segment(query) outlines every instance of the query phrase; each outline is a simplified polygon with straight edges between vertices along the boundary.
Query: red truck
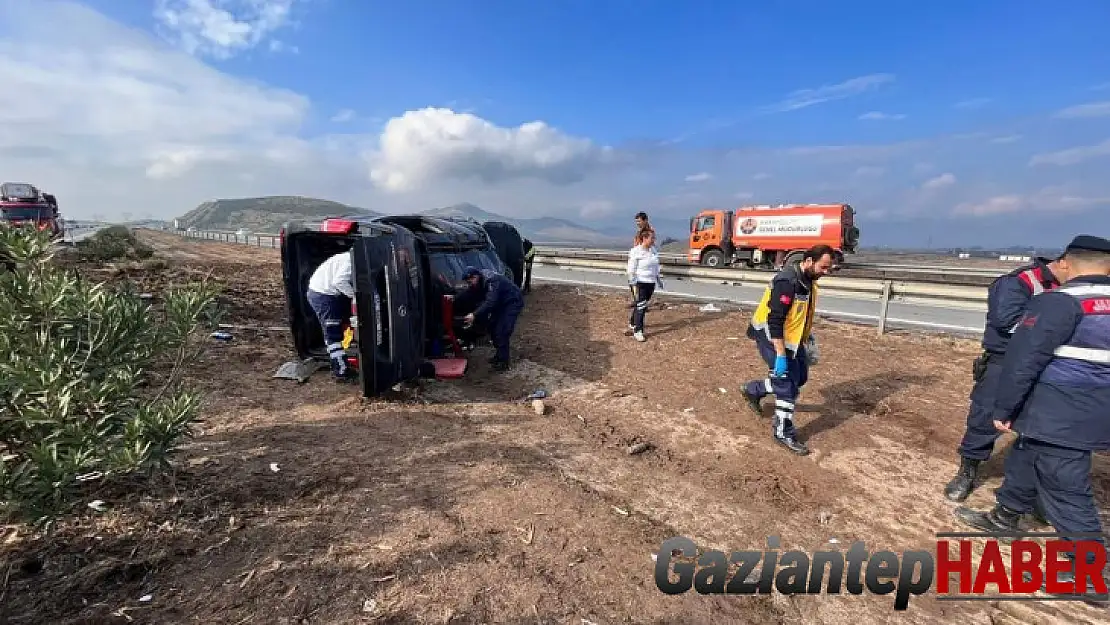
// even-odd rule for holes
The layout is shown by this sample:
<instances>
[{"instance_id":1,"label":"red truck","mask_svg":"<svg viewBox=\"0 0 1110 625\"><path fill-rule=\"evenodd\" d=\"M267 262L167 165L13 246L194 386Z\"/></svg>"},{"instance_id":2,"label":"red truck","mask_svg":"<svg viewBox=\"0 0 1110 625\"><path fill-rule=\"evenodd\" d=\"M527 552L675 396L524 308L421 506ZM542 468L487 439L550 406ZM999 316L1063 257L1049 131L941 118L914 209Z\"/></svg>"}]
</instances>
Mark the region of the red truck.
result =
<instances>
[{"instance_id":1,"label":"red truck","mask_svg":"<svg viewBox=\"0 0 1110 625\"><path fill-rule=\"evenodd\" d=\"M62 219L59 213L57 201L54 195L43 193L35 186L27 183L3 182L0 186L0 220L14 224L29 222L37 224L40 230L50 230L54 238L61 238L64 234Z\"/></svg>"}]
</instances>

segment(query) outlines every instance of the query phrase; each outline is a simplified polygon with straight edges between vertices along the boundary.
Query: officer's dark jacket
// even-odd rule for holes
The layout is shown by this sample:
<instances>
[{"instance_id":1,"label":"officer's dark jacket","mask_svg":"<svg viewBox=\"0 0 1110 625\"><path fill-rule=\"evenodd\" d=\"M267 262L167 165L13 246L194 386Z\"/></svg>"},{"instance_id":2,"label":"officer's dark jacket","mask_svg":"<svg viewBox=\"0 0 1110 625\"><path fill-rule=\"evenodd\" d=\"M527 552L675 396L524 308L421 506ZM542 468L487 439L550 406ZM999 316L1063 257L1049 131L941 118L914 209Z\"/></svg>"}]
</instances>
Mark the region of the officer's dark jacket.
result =
<instances>
[{"instance_id":1,"label":"officer's dark jacket","mask_svg":"<svg viewBox=\"0 0 1110 625\"><path fill-rule=\"evenodd\" d=\"M1020 320L1031 298L1038 294L1059 286L1058 281L1047 266L1049 260L1038 257L1033 263L1019 268L996 279L988 288L988 309L985 329L982 341L983 350L995 354L1004 354L1016 325Z\"/></svg>"},{"instance_id":2,"label":"officer's dark jacket","mask_svg":"<svg viewBox=\"0 0 1110 625\"><path fill-rule=\"evenodd\" d=\"M490 270L482 270L482 281L479 287L485 289L485 299L474 312L475 317L482 317L489 314L495 314L507 309L518 307L522 307L524 303L523 296L519 288L510 280L501 274Z\"/></svg>"},{"instance_id":3,"label":"officer's dark jacket","mask_svg":"<svg viewBox=\"0 0 1110 625\"><path fill-rule=\"evenodd\" d=\"M1060 288L1034 297L1014 334L1002 364L995 399L994 419L1013 422L1011 428L1029 438L1076 449L1095 450L1110 449L1110 276L1083 276L1070 281Z\"/></svg>"}]
</instances>

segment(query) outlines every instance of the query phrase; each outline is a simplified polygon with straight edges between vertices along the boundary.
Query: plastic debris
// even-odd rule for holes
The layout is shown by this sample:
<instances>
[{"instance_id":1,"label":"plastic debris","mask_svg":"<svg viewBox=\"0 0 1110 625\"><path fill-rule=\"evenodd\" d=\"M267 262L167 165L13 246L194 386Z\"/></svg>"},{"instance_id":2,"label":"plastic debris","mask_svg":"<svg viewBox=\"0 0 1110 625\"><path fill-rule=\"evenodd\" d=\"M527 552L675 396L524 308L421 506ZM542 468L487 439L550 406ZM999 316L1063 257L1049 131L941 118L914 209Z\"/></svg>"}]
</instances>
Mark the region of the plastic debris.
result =
<instances>
[{"instance_id":1,"label":"plastic debris","mask_svg":"<svg viewBox=\"0 0 1110 625\"><path fill-rule=\"evenodd\" d=\"M530 394L526 399L532 400L543 399L547 397L547 392L543 389L538 389Z\"/></svg>"},{"instance_id":2,"label":"plastic debris","mask_svg":"<svg viewBox=\"0 0 1110 625\"><path fill-rule=\"evenodd\" d=\"M280 471L279 465L276 463L270 463L269 467L272 472L276 473Z\"/></svg>"},{"instance_id":3,"label":"plastic debris","mask_svg":"<svg viewBox=\"0 0 1110 625\"><path fill-rule=\"evenodd\" d=\"M648 450L652 447L651 443L645 442L641 442L630 446L627 451L629 455L635 455L644 452Z\"/></svg>"},{"instance_id":4,"label":"plastic debris","mask_svg":"<svg viewBox=\"0 0 1110 625\"><path fill-rule=\"evenodd\" d=\"M153 597L151 594L146 594L148 595L144 595L138 599L138 601L144 603L152 601Z\"/></svg>"},{"instance_id":5,"label":"plastic debris","mask_svg":"<svg viewBox=\"0 0 1110 625\"><path fill-rule=\"evenodd\" d=\"M532 406L534 411L537 415L541 415L545 414L546 408L544 402L540 399L536 399L532 401Z\"/></svg>"},{"instance_id":6,"label":"plastic debris","mask_svg":"<svg viewBox=\"0 0 1110 625\"><path fill-rule=\"evenodd\" d=\"M98 499L88 503L87 506L92 509L98 512L104 512L107 508L106 503L102 500Z\"/></svg>"},{"instance_id":7,"label":"plastic debris","mask_svg":"<svg viewBox=\"0 0 1110 625\"><path fill-rule=\"evenodd\" d=\"M219 331L211 333L210 337L222 341L229 341L233 338L231 334L227 332Z\"/></svg>"},{"instance_id":8,"label":"plastic debris","mask_svg":"<svg viewBox=\"0 0 1110 625\"><path fill-rule=\"evenodd\" d=\"M699 311L704 312L721 312L721 309L712 303L707 303L699 308Z\"/></svg>"},{"instance_id":9,"label":"plastic debris","mask_svg":"<svg viewBox=\"0 0 1110 625\"><path fill-rule=\"evenodd\" d=\"M290 361L281 365L273 377L280 378L291 379L301 383L305 382L313 373L320 369L328 367L328 364L312 358L308 358L302 361Z\"/></svg>"}]
</instances>

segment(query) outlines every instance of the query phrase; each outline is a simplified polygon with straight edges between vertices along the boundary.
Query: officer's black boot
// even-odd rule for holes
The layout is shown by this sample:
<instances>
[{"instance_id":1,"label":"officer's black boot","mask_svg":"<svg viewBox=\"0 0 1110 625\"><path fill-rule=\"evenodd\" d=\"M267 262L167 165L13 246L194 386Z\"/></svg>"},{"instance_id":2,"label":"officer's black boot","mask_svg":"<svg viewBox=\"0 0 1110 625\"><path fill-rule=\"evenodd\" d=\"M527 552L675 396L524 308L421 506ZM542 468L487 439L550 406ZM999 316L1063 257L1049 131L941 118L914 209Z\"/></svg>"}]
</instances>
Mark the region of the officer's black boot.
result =
<instances>
[{"instance_id":1,"label":"officer's black boot","mask_svg":"<svg viewBox=\"0 0 1110 625\"><path fill-rule=\"evenodd\" d=\"M780 434L779 428L781 421L781 417L776 416L774 420L773 435L776 442L785 447L794 453L803 456L809 453L807 446L803 443L797 440L792 427L786 428L786 433Z\"/></svg>"},{"instance_id":2,"label":"officer's black boot","mask_svg":"<svg viewBox=\"0 0 1110 625\"><path fill-rule=\"evenodd\" d=\"M746 387L741 387L741 393L747 406L754 414L760 418L764 417L761 403L761 399L749 394Z\"/></svg>"},{"instance_id":3,"label":"officer's black boot","mask_svg":"<svg viewBox=\"0 0 1110 625\"><path fill-rule=\"evenodd\" d=\"M980 461L966 458L961 458L961 465L955 477L946 485L944 493L949 500L956 502L961 502L967 499L974 487Z\"/></svg>"},{"instance_id":4,"label":"officer's black boot","mask_svg":"<svg viewBox=\"0 0 1110 625\"><path fill-rule=\"evenodd\" d=\"M984 532L996 533L1001 532L1017 532L1022 531L1018 524L1023 514L1012 510L1000 504L996 504L989 512L981 512L962 506L958 507L955 511L956 518L964 524ZM1005 538L999 538L1003 542L1010 542Z\"/></svg>"}]
</instances>

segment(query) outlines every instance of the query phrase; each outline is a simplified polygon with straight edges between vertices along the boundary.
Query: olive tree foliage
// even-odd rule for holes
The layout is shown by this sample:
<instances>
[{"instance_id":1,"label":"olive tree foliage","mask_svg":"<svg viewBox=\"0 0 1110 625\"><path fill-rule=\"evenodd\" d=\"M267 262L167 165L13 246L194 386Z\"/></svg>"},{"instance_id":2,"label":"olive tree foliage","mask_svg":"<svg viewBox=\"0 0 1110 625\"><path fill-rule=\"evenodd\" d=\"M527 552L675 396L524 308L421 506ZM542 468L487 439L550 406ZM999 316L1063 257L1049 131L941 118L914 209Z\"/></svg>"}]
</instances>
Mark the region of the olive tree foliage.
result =
<instances>
[{"instance_id":1,"label":"olive tree foliage","mask_svg":"<svg viewBox=\"0 0 1110 625\"><path fill-rule=\"evenodd\" d=\"M199 412L199 396L182 386L182 371L199 356L198 329L216 322L216 288L205 281L163 293L159 307L149 304L132 288L93 283L55 263L49 233L0 224L0 363L0 506L8 518L45 525L72 511L108 485L153 477L171 467L170 460L180 444L191 434Z\"/></svg>"}]
</instances>

